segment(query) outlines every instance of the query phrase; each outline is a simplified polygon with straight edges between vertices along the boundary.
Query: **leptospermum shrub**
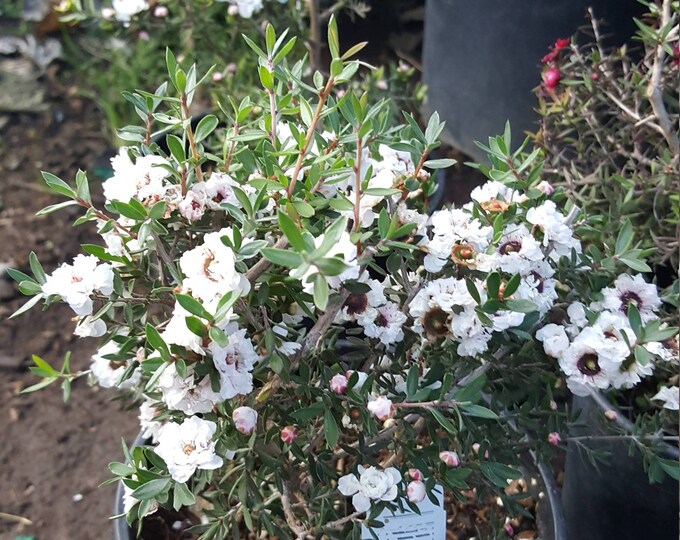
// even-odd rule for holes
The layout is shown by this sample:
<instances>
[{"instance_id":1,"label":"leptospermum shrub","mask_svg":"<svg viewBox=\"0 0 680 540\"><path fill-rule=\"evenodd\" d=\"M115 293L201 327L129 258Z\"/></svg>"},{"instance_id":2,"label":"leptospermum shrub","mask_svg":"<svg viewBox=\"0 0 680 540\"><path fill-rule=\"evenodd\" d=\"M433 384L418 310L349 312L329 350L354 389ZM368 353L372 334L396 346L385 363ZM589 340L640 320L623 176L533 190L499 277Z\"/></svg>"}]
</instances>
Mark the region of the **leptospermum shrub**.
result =
<instances>
[{"instance_id":1,"label":"leptospermum shrub","mask_svg":"<svg viewBox=\"0 0 680 540\"><path fill-rule=\"evenodd\" d=\"M122 388L141 403L139 417L148 445L125 451L125 461L109 467L125 485L127 518L131 525L160 507L191 507L203 521L191 530L203 538L227 538L247 529L289 539L321 534L339 538L360 537L361 523L376 527L381 509L412 508L438 485L462 500L473 486L480 499L495 490L509 512L519 512L518 495L505 493L508 479L519 478L518 465L529 449L545 457L566 439L565 384L575 394L634 385L653 371L668 380L673 366L664 341L676 334L656 317L660 302L654 285L629 272L639 257L630 227L624 229L608 255L582 245L575 231L585 219L542 179L539 152L510 151L510 132L489 140L490 167L481 167L493 180L474 191L468 205L426 213L436 185L433 174L452 161L429 159L443 126L435 113L424 130L407 114L404 125L392 126L387 102L371 105L347 83L360 67L356 47L341 55L335 25L329 24L330 70L303 81L304 63L288 61L291 43L268 27L263 48L253 44L264 91L233 106L227 129L216 129L218 118L208 115L192 130L188 109L198 83L195 68L184 71L168 51L168 92L132 94L139 113L152 119L144 127L126 132L138 145L122 149L113 162L114 176L104 182L104 208L93 205L85 173L79 173L74 185L44 172L46 184L68 200L41 211L45 214L73 204L86 208L77 224L94 221L103 240L47 275L32 255L33 277L12 270L23 292L34 297L20 312L38 303L67 302L75 313L75 334L105 338L88 371L72 373L67 361L59 372L39 357L33 370L45 379L29 391L60 380L67 395L73 378L87 373L101 386ZM678 408L676 386L656 405L660 415L674 415L661 407ZM157 128L170 129L167 155L154 142Z\"/></svg>"}]
</instances>

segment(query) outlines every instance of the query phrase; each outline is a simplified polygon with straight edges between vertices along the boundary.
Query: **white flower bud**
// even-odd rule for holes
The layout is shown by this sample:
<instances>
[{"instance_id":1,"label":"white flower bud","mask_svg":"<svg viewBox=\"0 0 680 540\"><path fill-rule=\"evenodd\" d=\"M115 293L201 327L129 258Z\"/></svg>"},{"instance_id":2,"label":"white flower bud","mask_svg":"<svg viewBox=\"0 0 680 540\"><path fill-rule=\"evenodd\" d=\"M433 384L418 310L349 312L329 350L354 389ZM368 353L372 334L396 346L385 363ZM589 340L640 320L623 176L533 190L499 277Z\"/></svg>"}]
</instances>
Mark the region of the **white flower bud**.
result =
<instances>
[{"instance_id":1,"label":"white flower bud","mask_svg":"<svg viewBox=\"0 0 680 540\"><path fill-rule=\"evenodd\" d=\"M233 411L232 417L236 428L239 432L248 435L253 433L256 428L258 415L257 411L249 407L239 407Z\"/></svg>"}]
</instances>

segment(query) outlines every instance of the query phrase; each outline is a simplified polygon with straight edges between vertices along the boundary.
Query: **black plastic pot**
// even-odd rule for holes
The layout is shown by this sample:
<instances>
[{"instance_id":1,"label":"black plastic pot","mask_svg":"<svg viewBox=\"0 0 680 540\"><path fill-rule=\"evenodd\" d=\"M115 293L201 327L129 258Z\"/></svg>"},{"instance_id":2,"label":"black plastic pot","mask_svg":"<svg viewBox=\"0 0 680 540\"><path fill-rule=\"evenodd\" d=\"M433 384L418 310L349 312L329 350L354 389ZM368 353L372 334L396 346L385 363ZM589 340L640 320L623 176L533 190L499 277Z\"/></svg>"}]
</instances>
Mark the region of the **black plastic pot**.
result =
<instances>
[{"instance_id":1,"label":"black plastic pot","mask_svg":"<svg viewBox=\"0 0 680 540\"><path fill-rule=\"evenodd\" d=\"M428 88L427 112L437 111L447 124L441 139L479 161L487 159L473 141L486 142L489 135L502 133L506 120L510 120L518 142L526 131L536 132L537 127L536 100L531 91L541 82L540 62L556 39L570 36L586 23L587 6L592 6L597 18L604 18L609 24L603 27L603 33L615 35L610 44L619 45L636 31L632 20L644 8L634 0L486 0L482 1L460 0L427 0L426 6L423 61L423 79Z\"/></svg>"},{"instance_id":2,"label":"black plastic pot","mask_svg":"<svg viewBox=\"0 0 680 540\"><path fill-rule=\"evenodd\" d=\"M565 468L565 478L562 496L569 540L675 540L679 539L678 514L678 482L668 478L661 484L650 485L647 475L643 470L642 459L638 451L629 452L629 445L623 440L581 440L589 449L608 453L604 463L594 467L576 443L569 443ZM598 397L599 405L593 398L576 398L574 406L582 410L582 417L588 426L574 431L575 436L599 435L607 432L602 408L614 408ZM666 458L678 460L678 449L667 445Z\"/></svg>"}]
</instances>

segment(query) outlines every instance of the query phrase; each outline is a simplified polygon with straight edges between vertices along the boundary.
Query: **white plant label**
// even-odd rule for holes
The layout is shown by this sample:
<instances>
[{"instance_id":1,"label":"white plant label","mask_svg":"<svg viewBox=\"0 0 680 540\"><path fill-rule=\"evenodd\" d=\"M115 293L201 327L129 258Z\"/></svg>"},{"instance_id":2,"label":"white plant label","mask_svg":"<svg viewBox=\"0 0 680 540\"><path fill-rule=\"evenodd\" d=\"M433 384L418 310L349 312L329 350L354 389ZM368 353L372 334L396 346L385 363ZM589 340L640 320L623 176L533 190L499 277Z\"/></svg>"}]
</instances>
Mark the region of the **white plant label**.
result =
<instances>
[{"instance_id":1,"label":"white plant label","mask_svg":"<svg viewBox=\"0 0 680 540\"><path fill-rule=\"evenodd\" d=\"M446 512L443 507L443 486L437 485L433 491L433 495L438 499L438 505L433 504L427 497L417 505L420 510L421 514L419 515L409 510L402 512L385 509L376 519L384 523L384 527L373 529L373 533L380 540L446 540ZM366 527L362 527L362 540L373 540L373 537Z\"/></svg>"}]
</instances>

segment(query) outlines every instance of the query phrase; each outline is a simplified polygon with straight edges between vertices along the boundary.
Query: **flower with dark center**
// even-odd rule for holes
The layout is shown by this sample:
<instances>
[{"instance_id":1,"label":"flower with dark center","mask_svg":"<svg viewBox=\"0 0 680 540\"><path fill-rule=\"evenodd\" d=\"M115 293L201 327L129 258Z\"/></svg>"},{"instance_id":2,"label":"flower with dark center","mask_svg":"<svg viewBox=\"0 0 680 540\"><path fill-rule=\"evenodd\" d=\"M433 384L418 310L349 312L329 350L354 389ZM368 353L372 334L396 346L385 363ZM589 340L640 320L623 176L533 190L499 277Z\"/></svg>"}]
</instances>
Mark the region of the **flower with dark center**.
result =
<instances>
[{"instance_id":1,"label":"flower with dark center","mask_svg":"<svg viewBox=\"0 0 680 540\"><path fill-rule=\"evenodd\" d=\"M196 450L196 447L194 445L190 444L186 444L183 448L183 451L185 455L189 455Z\"/></svg>"},{"instance_id":2,"label":"flower with dark center","mask_svg":"<svg viewBox=\"0 0 680 540\"><path fill-rule=\"evenodd\" d=\"M366 294L351 294L347 299L344 304L344 306L347 310L347 314L351 316L357 315L363 313L368 306L368 298Z\"/></svg>"},{"instance_id":3,"label":"flower with dark center","mask_svg":"<svg viewBox=\"0 0 680 540\"><path fill-rule=\"evenodd\" d=\"M445 311L438 307L436 307L426 312L423 318L423 326L429 335L436 337L442 337L448 335L450 331L449 324L449 315Z\"/></svg>"},{"instance_id":4,"label":"flower with dark center","mask_svg":"<svg viewBox=\"0 0 680 540\"><path fill-rule=\"evenodd\" d=\"M628 310L631 303L635 305L638 310L641 310L643 306L642 300L638 294L632 291L626 291L620 296L621 302L621 309L624 313L628 314Z\"/></svg>"},{"instance_id":5,"label":"flower with dark center","mask_svg":"<svg viewBox=\"0 0 680 540\"><path fill-rule=\"evenodd\" d=\"M538 273L534 271L533 270L530 274L536 281L536 289L539 293L543 293L544 289L544 278Z\"/></svg>"},{"instance_id":6,"label":"flower with dark center","mask_svg":"<svg viewBox=\"0 0 680 540\"><path fill-rule=\"evenodd\" d=\"M380 327L384 327L388 326L388 321L384 314L379 312L376 318L375 322L376 326Z\"/></svg>"},{"instance_id":7,"label":"flower with dark center","mask_svg":"<svg viewBox=\"0 0 680 540\"><path fill-rule=\"evenodd\" d=\"M451 254L452 260L456 263L463 266L470 266L473 264L476 253L474 248L472 245L465 243L461 243L453 246Z\"/></svg>"},{"instance_id":8,"label":"flower with dark center","mask_svg":"<svg viewBox=\"0 0 680 540\"><path fill-rule=\"evenodd\" d=\"M594 353L586 353L579 359L577 363L577 367L582 374L593 377L600 373L601 369L598 362L598 355Z\"/></svg>"},{"instance_id":9,"label":"flower with dark center","mask_svg":"<svg viewBox=\"0 0 680 540\"><path fill-rule=\"evenodd\" d=\"M521 250L522 246L521 240L513 239L505 242L499 247L499 252L503 255L507 255L511 253L517 253Z\"/></svg>"}]
</instances>

